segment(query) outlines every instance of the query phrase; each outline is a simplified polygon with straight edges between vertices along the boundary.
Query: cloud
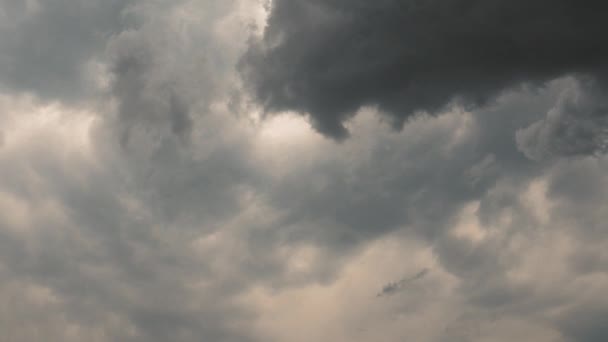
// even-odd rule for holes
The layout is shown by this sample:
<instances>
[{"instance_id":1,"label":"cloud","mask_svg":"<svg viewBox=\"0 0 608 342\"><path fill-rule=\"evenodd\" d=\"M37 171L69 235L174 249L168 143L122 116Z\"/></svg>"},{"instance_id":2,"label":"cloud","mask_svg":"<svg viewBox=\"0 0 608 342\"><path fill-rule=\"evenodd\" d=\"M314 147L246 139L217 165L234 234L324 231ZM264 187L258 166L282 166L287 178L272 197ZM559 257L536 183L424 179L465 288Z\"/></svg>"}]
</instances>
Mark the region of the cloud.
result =
<instances>
[{"instance_id":1,"label":"cloud","mask_svg":"<svg viewBox=\"0 0 608 342\"><path fill-rule=\"evenodd\" d=\"M607 318L607 308L605 304L597 303L583 305L569 309L564 313L560 323L560 328L570 340L568 341L587 342L600 341L604 339L608 336L608 329L606 328L608 324Z\"/></svg>"},{"instance_id":2,"label":"cloud","mask_svg":"<svg viewBox=\"0 0 608 342\"><path fill-rule=\"evenodd\" d=\"M594 66L582 71L590 75L545 81L591 63L603 50L585 55L566 46L576 37L581 50L597 41L593 19L599 3L584 9L569 2L516 5L504 2L412 2L274 1L263 42L246 42L253 25L264 25L264 3L254 0L116 1L1 1L0 34L15 33L11 39L0 39L0 63L16 67L0 71L0 303L0 329L10 341L303 341L514 341L584 341L600 337L606 287L607 156L602 152L604 88ZM545 65L533 59L534 49L490 61L512 35L516 44L539 45L562 53ZM303 82L276 98L275 89L258 87L284 71ZM405 87L397 71L401 69L414 80L406 86L418 95L412 103L392 102ZM419 70L394 62L409 49L420 52ZM388 47L390 42L429 36L424 46ZM402 130L390 131L377 120L379 112L389 116ZM538 24L541 11L548 20L546 32L523 36ZM88 38L54 46L41 43L81 34ZM339 143L317 132L338 136L342 124L353 136ZM290 109L289 113L268 117L257 106L268 99L266 110ZM445 112L438 116L406 114L406 108ZM454 50L453 63L439 65L447 48ZM49 67L27 58L36 48ZM251 102L246 87L266 88ZM521 28L501 14L521 14ZM294 111L309 112L316 129ZM318 67L324 71L306 72L292 66ZM14 42L26 39L36 43L26 48ZM371 298L379 289L390 301ZM482 24L487 35L467 29ZM407 276L390 284L381 283L397 275ZM445 73L448 83L430 81ZM488 52L468 42L473 36ZM522 81L545 85L516 87ZM445 106L460 97L460 106ZM334 84L351 86L332 91ZM476 25L456 25L467 19ZM498 26L512 29L496 34ZM567 34L574 26L583 31ZM584 23L569 22L589 17Z\"/></svg>"},{"instance_id":3,"label":"cloud","mask_svg":"<svg viewBox=\"0 0 608 342\"><path fill-rule=\"evenodd\" d=\"M144 8L132 7L130 15L140 22L137 27L123 30L95 43L96 57L108 64L99 68L108 81L91 99L77 94L77 102L58 93L48 94L35 87L27 87L24 95L19 93L19 83L7 77L1 80L12 87L2 98L0 117L6 142L0 149L2 176L0 195L0 232L3 242L1 267L4 281L0 284L0 296L8 308L0 320L8 339L19 342L42 338L52 341L149 341L176 340L252 341L254 337L246 333L251 310L240 305L236 298L256 277L239 271L243 262L231 270L225 259L212 265L211 246L202 247L201 240L225 225L240 210L241 186L249 180L240 178L247 170L248 159L237 138L245 130L242 125L232 127L235 118L227 116L216 93L205 91L206 85L219 92L231 72L214 65L207 84L192 71L202 57L213 59L214 55L203 53L206 48L193 43L200 31L214 44L222 45L214 30L221 25L229 26L228 7L218 3L209 20L199 25L198 17L184 17L187 6L207 12L206 1L163 6L147 3ZM232 234L226 228L218 250L228 249ZM230 41L220 50L229 56L229 48L239 48ZM23 329L23 321L36 325L36 329ZM176 57L177 48L192 59ZM173 30L175 23L180 23L180 31ZM201 90L205 96L192 97ZM192 82L201 83L195 90Z\"/></svg>"},{"instance_id":4,"label":"cloud","mask_svg":"<svg viewBox=\"0 0 608 342\"><path fill-rule=\"evenodd\" d=\"M291 110L309 115L318 130L329 137L342 138L348 135L344 123L364 106L377 106L398 127L417 112L441 113L455 102L468 108L488 104L505 90L525 83L539 85L564 75L586 73L595 76L604 69L608 50L601 48L606 28L601 14L606 10L606 4L595 2L584 6L572 1L535 1L524 5L503 1L405 1L389 0L371 3L364 1L322 0L316 1L278 0L272 2L269 21L262 39L253 41L241 64L242 73L249 84L255 97L266 110L271 112Z\"/></svg>"},{"instance_id":5,"label":"cloud","mask_svg":"<svg viewBox=\"0 0 608 342\"><path fill-rule=\"evenodd\" d=\"M578 82L570 88L565 90L554 108L549 111L546 118L518 131L516 135L518 146L530 159L539 160L556 157L599 155L608 152L608 104L606 100L606 92L604 86L592 80Z\"/></svg>"},{"instance_id":6,"label":"cloud","mask_svg":"<svg viewBox=\"0 0 608 342\"><path fill-rule=\"evenodd\" d=\"M6 144L0 154L3 181L0 190L0 234L2 238L0 295L7 308L0 319L3 331L10 340L25 341L44 336L48 341L113 340L136 341L174 340L181 341L198 340L202 337L220 341L248 341L244 331L230 326L247 317L247 310L229 300L230 286L206 286L204 281L213 271L191 241L191 234L181 227L175 227L167 214L155 212L153 201L143 194L139 184L121 175L126 165L115 165L113 159L97 153L98 145L106 145L105 141L90 141L87 132L97 129L88 113L57 106L31 113L23 112L10 128ZM34 325L37 329L24 328L23 322ZM223 317L230 317L230 323L222 323ZM8 102L15 110L20 105ZM77 138L82 134L82 146ZM200 220L202 228L208 227Z\"/></svg>"},{"instance_id":7,"label":"cloud","mask_svg":"<svg viewBox=\"0 0 608 342\"><path fill-rule=\"evenodd\" d=\"M0 38L2 42L2 50L0 54L0 86L4 91L18 92L29 92L46 99L53 100L58 98L65 101L82 101L84 95L92 96L97 89L97 72L95 66L99 61L105 43L109 37L132 25L126 16L126 12L135 1L127 0L89 0L77 2L66 0L36 1L20 1L9 0L0 2Z\"/></svg>"}]
</instances>

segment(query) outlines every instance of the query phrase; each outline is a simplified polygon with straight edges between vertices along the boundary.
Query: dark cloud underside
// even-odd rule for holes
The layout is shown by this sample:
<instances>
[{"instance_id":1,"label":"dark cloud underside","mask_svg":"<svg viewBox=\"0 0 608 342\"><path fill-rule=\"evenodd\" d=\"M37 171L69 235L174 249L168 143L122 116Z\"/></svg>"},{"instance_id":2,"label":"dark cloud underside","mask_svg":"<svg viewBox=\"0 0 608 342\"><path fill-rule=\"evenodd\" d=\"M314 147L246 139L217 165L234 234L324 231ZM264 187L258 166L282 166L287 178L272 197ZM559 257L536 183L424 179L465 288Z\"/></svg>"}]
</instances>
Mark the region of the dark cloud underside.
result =
<instances>
[{"instance_id":1,"label":"dark cloud underside","mask_svg":"<svg viewBox=\"0 0 608 342\"><path fill-rule=\"evenodd\" d=\"M364 105L377 106L388 114L397 126L417 111L436 113L454 101L467 106L485 104L506 89L525 82L537 85L566 74L577 73L598 74L605 68L608 57L608 24L604 18L608 5L602 1L591 1L584 4L574 0L537 0L520 3L509 1L455 0L442 1L392 0L373 1L355 0L274 0L264 39L253 42L241 65L242 73L265 108L270 111L292 110L309 114L318 130L337 139L348 134L342 124Z\"/></svg>"}]
</instances>

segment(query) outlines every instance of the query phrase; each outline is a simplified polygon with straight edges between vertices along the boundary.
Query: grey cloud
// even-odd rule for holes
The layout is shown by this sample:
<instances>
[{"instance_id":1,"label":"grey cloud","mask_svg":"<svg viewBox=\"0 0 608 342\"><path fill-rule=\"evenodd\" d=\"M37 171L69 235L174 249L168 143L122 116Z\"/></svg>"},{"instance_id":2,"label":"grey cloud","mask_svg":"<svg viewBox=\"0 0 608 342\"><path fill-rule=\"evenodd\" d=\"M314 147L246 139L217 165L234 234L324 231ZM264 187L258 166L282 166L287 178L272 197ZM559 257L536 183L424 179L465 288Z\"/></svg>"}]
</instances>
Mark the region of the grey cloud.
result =
<instances>
[{"instance_id":1,"label":"grey cloud","mask_svg":"<svg viewBox=\"0 0 608 342\"><path fill-rule=\"evenodd\" d=\"M476 242L448 235L444 236L434 247L443 267L462 281L459 293L464 296L474 312L499 313L502 318L525 317L530 321L537 321L559 331L565 341L591 341L602 340L602 312L605 308L603 303L590 304L605 291L605 283L601 280L606 271L601 263L606 257L604 252L607 236L604 228L605 212L602 205L606 198L604 169L605 157L564 160L552 165L549 170L544 169L541 177L547 184L546 190L540 197L546 196L546 203L540 205L547 211L545 221L539 220L529 202L522 197L534 176L516 187L512 184L497 186L480 198L480 206L476 214L486 235L482 240ZM527 253L540 253L545 247L553 257L544 259L536 267L534 272L527 281L518 281L508 276L533 260L526 257ZM558 241L568 241L569 247L559 246ZM549 268L554 271L545 273L544 268ZM523 246L521 238L527 241ZM555 337L549 340L562 340ZM557 311L556 308L568 308ZM555 312L562 313L554 317ZM561 286L553 286L557 282Z\"/></svg>"},{"instance_id":2,"label":"grey cloud","mask_svg":"<svg viewBox=\"0 0 608 342\"><path fill-rule=\"evenodd\" d=\"M555 107L548 112L546 118L518 131L516 137L519 148L530 158L536 160L541 160L559 156L567 157L574 156L598 155L608 152L608 103L606 99L606 91L604 86L591 80L587 80L577 83L569 89L565 90Z\"/></svg>"},{"instance_id":3,"label":"grey cloud","mask_svg":"<svg viewBox=\"0 0 608 342\"><path fill-rule=\"evenodd\" d=\"M132 25L124 15L126 11L135 1L127 0L88 0L82 1L62 0L22 1L2 0L0 4L0 14L2 22L0 26L0 39L2 43L2 49L0 53L0 89L13 92L28 92L47 100L81 101L84 96L90 97L96 91L95 72L87 62L99 62L99 58L105 47L105 43L110 36Z\"/></svg>"},{"instance_id":4,"label":"grey cloud","mask_svg":"<svg viewBox=\"0 0 608 342\"><path fill-rule=\"evenodd\" d=\"M243 210L239 204L240 188L249 181L249 159L241 138L225 143L230 134L239 135L230 117L220 110L211 110L231 73L231 69L200 62L202 55L212 61L215 57L210 51L221 50L226 57L236 58L232 42L225 42L214 36L214 26L225 17L230 7L220 0L212 14L204 1L189 3L194 8L202 7L209 17L203 24L186 23L169 7L148 2L146 8L130 8L130 15L139 21L137 27L77 47L109 63L109 91L90 100L74 93L76 105L58 87L54 93L33 85L20 85L9 77L2 76L1 81L14 87L9 90L25 90L43 101L56 96L64 100L50 110L45 132L55 132L71 120L53 122L51 111L75 107L87 112L78 114L93 122L84 134L85 152L71 151L80 144L77 137L70 143L43 134L0 149L1 196L0 233L2 238L0 295L3 299L10 294L12 284L49 293L50 309L38 308L27 297L15 304L26 314L47 314L54 319L27 321L37 326L43 339L51 341L201 341L250 341L256 338L247 330L253 319L249 310L237 302L236 297L257 281L254 273L240 272L244 262L215 266L216 255L204 248L198 249L195 242L224 227L233 216ZM16 341L32 340L23 324L3 312L0 324L8 339ZM0 114L13 130L27 129L15 124L39 118L9 102ZM178 20L189 39L197 39L200 30L210 44L204 48L187 39L177 40L170 20ZM103 4L62 2L41 3L41 11L53 6L82 5L103 17ZM59 70L59 74L72 86L80 87L78 75ZM195 72L201 64L211 73L203 83ZM27 211L27 219L23 219L8 210L15 206ZM75 71L87 58L68 60ZM44 102L34 99L32 108L44 108ZM52 25L69 25L59 17ZM249 250L242 249L233 252L240 257ZM94 20L86 28L97 31ZM97 111L96 118L89 118L89 111ZM21 132L9 132L11 140ZM121 30L121 25L113 25L112 29ZM223 244L215 250L229 249Z\"/></svg>"},{"instance_id":5,"label":"grey cloud","mask_svg":"<svg viewBox=\"0 0 608 342\"><path fill-rule=\"evenodd\" d=\"M172 80L163 79L154 82L155 70L164 66L154 59L156 55L153 47L154 42L149 42L145 31L130 31L122 34L114 39L110 45L113 50L112 73L114 77L112 85L112 93L118 101L117 124L123 131L120 140L122 146L126 148L132 142L134 131L156 130L150 133L160 136L175 136L188 142L192 127L192 119L189 112L190 110L179 96Z\"/></svg>"},{"instance_id":6,"label":"grey cloud","mask_svg":"<svg viewBox=\"0 0 608 342\"><path fill-rule=\"evenodd\" d=\"M568 341L577 342L591 342L602 341L608 338L608 306L602 301L595 303L588 303L571 308L564 312L560 318L559 326L561 330L567 337Z\"/></svg>"},{"instance_id":7,"label":"grey cloud","mask_svg":"<svg viewBox=\"0 0 608 342\"><path fill-rule=\"evenodd\" d=\"M233 214L240 189L257 176L248 154L247 133L236 120L236 116L223 109L232 86L233 66L244 43L236 43L225 39L231 36L221 30L231 21L238 26L243 19L233 15L236 3L205 1L151 2L139 3L130 9L129 16L138 23L136 28L127 29L111 37L106 43L103 59L106 60L108 84L96 107L101 118L91 134L99 157L129 177L137 191L158 214L157 219L188 227L206 227L202 222L220 221Z\"/></svg>"},{"instance_id":8,"label":"grey cloud","mask_svg":"<svg viewBox=\"0 0 608 342\"><path fill-rule=\"evenodd\" d=\"M248 324L253 320L251 311L237 303L235 297L257 281L253 273L233 271L229 268L245 269L241 263L218 267L213 264L219 256L203 247L199 250L193 240L204 238L226 225L226 217L242 210L233 199L234 194L226 182L215 176L217 172L227 179L222 158L215 157L205 160L205 166L169 155L168 165L155 159L142 158L131 164L122 158L135 158L115 143L104 125L93 125L92 155L75 153L66 142L43 134L16 146L12 143L0 153L0 240L1 298L9 309L14 306L22 317L2 314L0 322L5 337L13 341L27 341L35 338L25 330L36 330L48 341L163 341L167 340L184 341L250 341L255 339L248 331ZM14 285L23 287L17 300L8 299ZM147 180L143 171L153 168L161 175ZM243 281L236 281L228 272L239 273ZM160 199L149 194L160 188ZM222 241L218 250L229 249ZM247 251L243 249L234 253L239 256ZM218 150L217 155L231 159ZM221 208L225 213L217 212L213 208ZM194 215L191 221L182 218Z\"/></svg>"},{"instance_id":9,"label":"grey cloud","mask_svg":"<svg viewBox=\"0 0 608 342\"><path fill-rule=\"evenodd\" d=\"M332 316L337 330L350 330L354 323L365 323L368 340L394 337L386 327L409 330L414 316L432 317L416 327L434 337L438 327L453 326L438 337L417 340L519 340L556 341L559 335L576 341L601 336L603 306L588 304L602 295L605 254L606 157L561 159L554 163L530 163L514 139L517 129L551 139L525 141L557 147L551 153L589 155L589 150L561 148L588 136L564 134L544 114L573 82L568 80L503 93L503 89L523 81L543 82L577 67L590 66L603 51L586 59L556 42L569 43L595 28L592 20L579 25L562 16L574 2L538 2L518 6L502 2L428 2L400 11L413 2L275 1L265 41L252 47L241 66L271 110L294 109L310 113L321 131L339 136L341 123L362 105L377 105L400 121L408 117L407 110L439 110L455 96L478 105L502 93L489 105L469 111L412 117L401 132L388 132L372 119L372 108L351 121L353 138L339 145L310 134L300 140L283 137L295 127L273 128L280 141L265 142L266 122L252 124L238 106L231 107L232 92L241 95L234 67L246 44L242 40L248 23L237 15L234 1L141 1L127 12L136 25L117 23L112 35L81 47L83 54L74 65L97 57L107 65L108 88L81 106L69 101L49 110L43 101L21 110L17 104L0 102L0 119L5 142L0 150L0 300L14 310L0 311L0 329L17 342L44 338L50 341L275 341L271 325L291 317L285 326L291 338L303 324L300 308L284 300L291 295L334 306L331 300L344 299L343 310L377 318L355 322L315 307L314 318ZM383 252L366 248L385 237L401 252L376 262L383 267L414 263L408 240L425 248L424 269L383 288L381 295L402 294L396 300L356 302L376 290L373 283L384 268L356 272ZM28 133L31 118L18 116L38 106L49 112L78 108L91 122L84 152L77 152L68 121L41 122L41 131L67 130L68 139ZM603 106L602 92L592 87L573 91L561 102L576 110L559 115L591 135L599 135L585 120L604 124L590 113ZM542 13L565 28L580 27L583 33L549 28L538 37L556 37L556 41L534 41L556 55L555 64L537 65L533 52L514 49L532 44L522 33L529 32ZM443 39L455 25L469 19L485 28L474 36L488 53L464 43L474 34L462 26L448 47ZM66 95L0 77L10 99L16 89L28 90L42 98ZM384 46L400 39L423 39L421 54L399 62L410 47L395 51ZM462 18L440 14L447 24L400 20L420 13L422 19L438 18L432 8L466 13ZM487 62L512 35L513 64ZM28 19L24 2L3 2L13 12ZM581 18L604 5L593 3L587 12L576 5L572 18ZM454 49L455 60L444 69L439 67L440 57ZM499 13L531 18L518 26ZM535 181L547 185L543 193L528 193ZM557 335L537 339L531 332L547 330ZM278 94L273 86L301 79ZM408 67L417 58L425 59L418 71ZM77 86L77 74L66 74L69 85ZM376 24L381 21L396 25L391 32ZM591 45L595 37L580 41L581 50ZM318 73L295 68L321 65ZM413 102L402 100L402 92L415 94ZM430 30L400 34L419 25ZM480 236L457 235L462 227ZM494 22L508 28L496 36ZM57 1L39 6L63 6L69 3ZM283 318L274 313L278 306L286 310ZM540 121L541 130L524 129ZM27 326L37 326L39 333L25 331ZM318 28L327 34L311 38ZM360 38L347 40L353 30ZM257 325L265 314L272 318Z\"/></svg>"},{"instance_id":10,"label":"grey cloud","mask_svg":"<svg viewBox=\"0 0 608 342\"><path fill-rule=\"evenodd\" d=\"M348 133L343 124L363 106L377 106L389 116L397 127L418 111L438 113L454 102L467 107L487 104L505 89L524 83L539 85L549 80L571 73L595 73L606 66L607 51L604 32L606 25L602 15L607 9L603 2L595 1L583 4L572 0L556 1L535 0L522 5L507 1L479 1L461 0L441 1L389 0L377 2L336 0L303 1L299 0L273 0L267 28L262 40L253 41L241 64L242 74L252 87L254 95L267 111L293 110L310 115L315 126L320 132L335 138L343 138Z\"/></svg>"},{"instance_id":11,"label":"grey cloud","mask_svg":"<svg viewBox=\"0 0 608 342\"><path fill-rule=\"evenodd\" d=\"M356 133L349 143L325 151L333 157L316 164L297 169L273 183L272 191L267 195L272 205L287 213L280 234L313 241L345 251L395 230L406 230L435 242L452 226L455 215L470 201L481 199L500 181L512 184L514 191L510 196L515 197L528 181L542 171L543 165L530 164L513 143L514 131L539 117L538 112L552 103L556 90L562 88L562 84L556 84L535 94L522 91L501 98L496 106L469 113L450 112L438 120L425 115L414 119L399 133L387 134L372 120L352 124ZM479 216L483 220L492 221L504 207L512 205L516 200L491 197L481 203ZM362 130L365 125L374 125L373 129Z\"/></svg>"},{"instance_id":12,"label":"grey cloud","mask_svg":"<svg viewBox=\"0 0 608 342\"><path fill-rule=\"evenodd\" d=\"M46 339L53 341L77 341L88 336L102 340L147 341L163 341L168 338L178 341L193 341L205 338L221 341L245 341L244 333L230 328L221 317L230 317L230 322L237 322L245 312L229 303L228 293L223 293L220 287L200 293L191 287L208 274L205 263L195 258L192 250L178 234L169 235L154 227L165 225L151 214L138 219L124 204L125 193L119 189L125 185L113 175L94 171L79 162L56 164L51 160L42 161L31 166L42 185L31 199L16 193L8 193L29 206L31 224L23 234L4 220L2 224L2 262L5 279L44 289L51 294L55 309L65 322L48 322L52 327L38 326L42 332L58 329ZM66 168L76 169L90 181L84 183L66 177ZM4 179L18 186L28 186L14 176L6 175L12 168L3 163ZM43 208L45 202L57 202L58 207L47 214ZM77 326L81 334L69 336L69 326ZM24 334L14 327L8 327L16 334ZM123 323L114 326L117 319Z\"/></svg>"}]
</instances>

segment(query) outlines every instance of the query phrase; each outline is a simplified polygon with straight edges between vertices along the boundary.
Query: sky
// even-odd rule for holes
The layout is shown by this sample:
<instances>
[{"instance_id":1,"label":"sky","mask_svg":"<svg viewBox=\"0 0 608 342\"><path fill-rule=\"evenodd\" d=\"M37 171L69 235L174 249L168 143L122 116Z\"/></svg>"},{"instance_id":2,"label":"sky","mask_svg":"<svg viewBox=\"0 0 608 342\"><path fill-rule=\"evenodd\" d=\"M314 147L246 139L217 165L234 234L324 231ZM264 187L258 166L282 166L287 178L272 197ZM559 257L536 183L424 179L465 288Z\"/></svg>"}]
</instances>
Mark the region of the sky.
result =
<instances>
[{"instance_id":1,"label":"sky","mask_svg":"<svg viewBox=\"0 0 608 342\"><path fill-rule=\"evenodd\" d=\"M541 0L175 0L0 0L0 329L2 342L60 341L125 342L197 341L238 342L378 341L463 342L599 342L608 340L608 37L606 1Z\"/></svg>"}]
</instances>

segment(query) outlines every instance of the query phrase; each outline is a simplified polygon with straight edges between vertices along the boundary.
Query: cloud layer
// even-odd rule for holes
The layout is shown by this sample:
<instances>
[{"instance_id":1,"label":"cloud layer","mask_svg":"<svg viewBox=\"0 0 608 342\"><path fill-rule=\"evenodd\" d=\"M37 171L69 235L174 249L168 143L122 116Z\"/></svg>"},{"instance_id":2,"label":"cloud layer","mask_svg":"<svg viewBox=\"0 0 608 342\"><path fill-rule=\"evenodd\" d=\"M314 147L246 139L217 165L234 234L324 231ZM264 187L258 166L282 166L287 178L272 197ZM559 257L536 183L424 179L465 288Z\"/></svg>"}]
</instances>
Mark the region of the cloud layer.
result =
<instances>
[{"instance_id":1,"label":"cloud layer","mask_svg":"<svg viewBox=\"0 0 608 342\"><path fill-rule=\"evenodd\" d=\"M583 6L572 1L535 1L525 5L501 1L274 1L269 5L255 0L105 1L0 1L0 74L0 331L8 341L303 341L501 341L593 342L605 340L608 285L607 141L602 3L593 2ZM388 130L383 121L387 118L401 130ZM442 115L412 115L419 110Z\"/></svg>"}]
</instances>

